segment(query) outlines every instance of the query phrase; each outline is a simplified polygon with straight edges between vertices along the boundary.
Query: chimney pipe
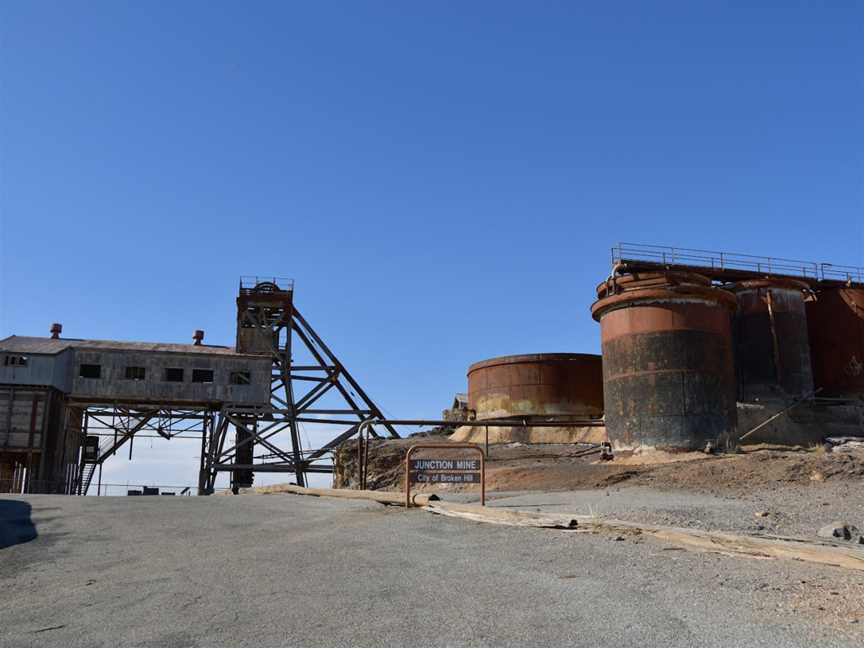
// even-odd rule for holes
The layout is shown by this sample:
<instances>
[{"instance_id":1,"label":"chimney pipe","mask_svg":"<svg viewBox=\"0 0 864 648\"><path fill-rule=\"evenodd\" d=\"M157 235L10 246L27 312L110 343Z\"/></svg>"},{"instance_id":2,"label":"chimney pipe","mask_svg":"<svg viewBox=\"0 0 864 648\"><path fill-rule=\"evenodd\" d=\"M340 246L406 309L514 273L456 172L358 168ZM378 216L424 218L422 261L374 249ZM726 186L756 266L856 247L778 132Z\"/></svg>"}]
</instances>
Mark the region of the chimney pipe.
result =
<instances>
[{"instance_id":1,"label":"chimney pipe","mask_svg":"<svg viewBox=\"0 0 864 648\"><path fill-rule=\"evenodd\" d=\"M62 324L58 323L52 323L51 328L50 326L51 339L59 339L62 331Z\"/></svg>"},{"instance_id":2,"label":"chimney pipe","mask_svg":"<svg viewBox=\"0 0 864 648\"><path fill-rule=\"evenodd\" d=\"M201 345L204 338L204 330L195 330L193 336L193 341L194 345Z\"/></svg>"}]
</instances>

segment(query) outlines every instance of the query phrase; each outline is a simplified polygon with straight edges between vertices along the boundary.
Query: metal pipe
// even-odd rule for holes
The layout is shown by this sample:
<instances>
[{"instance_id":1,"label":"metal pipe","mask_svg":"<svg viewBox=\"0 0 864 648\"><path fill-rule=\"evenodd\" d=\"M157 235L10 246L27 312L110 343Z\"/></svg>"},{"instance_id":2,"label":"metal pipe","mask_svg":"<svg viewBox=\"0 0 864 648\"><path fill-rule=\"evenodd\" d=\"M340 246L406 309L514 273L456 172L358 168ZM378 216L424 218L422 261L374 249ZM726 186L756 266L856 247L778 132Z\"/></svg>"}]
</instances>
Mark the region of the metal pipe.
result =
<instances>
[{"instance_id":1,"label":"metal pipe","mask_svg":"<svg viewBox=\"0 0 864 648\"><path fill-rule=\"evenodd\" d=\"M481 427L486 427L486 451L488 455L488 426L527 427L573 427L602 426L603 422L596 419L574 422L539 421L529 423L523 418L521 422L503 419L491 419L482 421L470 421L458 422L458 426ZM359 455L361 445L360 438L375 424L415 426L438 426L457 427L454 421L419 419L388 419L384 420L370 417L360 423L357 429L358 437L358 484L362 482L363 469L361 463L362 459ZM368 451L368 438L367 440L367 453Z\"/></svg>"},{"instance_id":2,"label":"metal pipe","mask_svg":"<svg viewBox=\"0 0 864 648\"><path fill-rule=\"evenodd\" d=\"M375 421L375 417L371 416L363 420L359 425L357 429L358 433L358 483L361 489L364 489L364 468L362 464L363 458L361 449L362 445L362 440L367 430ZM367 440L367 447L368 445L368 438Z\"/></svg>"},{"instance_id":3,"label":"metal pipe","mask_svg":"<svg viewBox=\"0 0 864 648\"><path fill-rule=\"evenodd\" d=\"M795 401L786 407L755 426L747 432L739 437L739 442L747 438L757 431L770 423L782 415L788 412L792 409L805 402L823 390L821 387L811 393Z\"/></svg>"},{"instance_id":4,"label":"metal pipe","mask_svg":"<svg viewBox=\"0 0 864 648\"><path fill-rule=\"evenodd\" d=\"M362 444L360 440L374 424L402 425L411 426L445 425L449 427L455 427L453 421L417 419L392 419L382 420L371 417L361 422L358 427L358 485L365 490L365 485L363 459L360 455ZM487 457L489 451L488 426L533 427L572 427L597 426L603 425L602 421L592 419L588 421L564 423L550 421L532 422L522 419L521 423L517 421L499 420L473 421L458 422L458 426L464 425L472 427L486 427L486 453L480 453ZM453 444L448 446L457 449L465 444ZM367 437L365 451L368 458L368 439Z\"/></svg>"},{"instance_id":5,"label":"metal pipe","mask_svg":"<svg viewBox=\"0 0 864 648\"><path fill-rule=\"evenodd\" d=\"M383 424L413 426L475 427L494 426L517 427L575 427L598 426L605 425L601 419L589 419L572 421L528 421L524 418L519 420L497 419L488 419L477 421L454 421L427 419L372 419L371 422L375 424ZM370 418L360 424L360 429L369 422Z\"/></svg>"}]
</instances>

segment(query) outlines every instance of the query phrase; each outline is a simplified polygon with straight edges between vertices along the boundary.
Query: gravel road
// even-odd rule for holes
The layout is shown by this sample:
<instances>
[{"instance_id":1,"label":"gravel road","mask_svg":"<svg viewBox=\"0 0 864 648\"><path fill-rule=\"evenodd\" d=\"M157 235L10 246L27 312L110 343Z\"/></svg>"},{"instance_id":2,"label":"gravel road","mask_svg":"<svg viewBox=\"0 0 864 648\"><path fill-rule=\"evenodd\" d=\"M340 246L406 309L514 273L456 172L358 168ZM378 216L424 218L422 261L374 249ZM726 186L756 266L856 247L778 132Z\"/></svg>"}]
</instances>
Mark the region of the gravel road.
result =
<instances>
[{"instance_id":1,"label":"gravel road","mask_svg":"<svg viewBox=\"0 0 864 648\"><path fill-rule=\"evenodd\" d=\"M688 553L653 541L558 531L491 526L367 503L286 495L185 498L86 498L43 496L0 499L0 516L6 518L0 549L0 646L116 647L451 646L814 646L861 646L864 641L864 618L843 617L843 601L863 591L864 575L799 563ZM26 538L27 520L12 524L15 515L32 519L37 537L13 545L16 535Z\"/></svg>"},{"instance_id":2,"label":"gravel road","mask_svg":"<svg viewBox=\"0 0 864 648\"><path fill-rule=\"evenodd\" d=\"M774 534L816 539L819 528L834 521L844 521L864 530L864 499L860 494L860 485L840 482L835 484L789 485L774 489L758 488L749 493L732 496L657 489L644 486L617 485L608 488L546 492L497 492L489 495L490 504L515 509L589 514L651 524L733 532L751 535ZM443 497L449 501L475 501L476 493L445 493Z\"/></svg>"}]
</instances>

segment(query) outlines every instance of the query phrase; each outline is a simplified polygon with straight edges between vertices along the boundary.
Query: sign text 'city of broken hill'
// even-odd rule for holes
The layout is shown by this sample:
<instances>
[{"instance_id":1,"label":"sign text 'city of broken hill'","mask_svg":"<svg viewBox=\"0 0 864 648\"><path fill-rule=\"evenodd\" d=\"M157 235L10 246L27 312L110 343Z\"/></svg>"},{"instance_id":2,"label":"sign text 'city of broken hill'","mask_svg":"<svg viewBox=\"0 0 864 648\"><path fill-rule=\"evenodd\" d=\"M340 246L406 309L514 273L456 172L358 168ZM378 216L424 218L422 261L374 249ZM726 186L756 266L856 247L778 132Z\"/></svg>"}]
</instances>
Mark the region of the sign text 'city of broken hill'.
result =
<instances>
[{"instance_id":1,"label":"sign text 'city of broken hill'","mask_svg":"<svg viewBox=\"0 0 864 648\"><path fill-rule=\"evenodd\" d=\"M411 506L410 493L412 483L431 484L481 484L481 504L485 505L485 458L482 448L474 444L446 443L448 444L418 444L410 447L406 455L405 466L406 508ZM452 458L453 451L468 450L477 453L478 458ZM422 449L425 455L438 454L437 457L412 458L412 454ZM440 455L451 455L446 457Z\"/></svg>"}]
</instances>

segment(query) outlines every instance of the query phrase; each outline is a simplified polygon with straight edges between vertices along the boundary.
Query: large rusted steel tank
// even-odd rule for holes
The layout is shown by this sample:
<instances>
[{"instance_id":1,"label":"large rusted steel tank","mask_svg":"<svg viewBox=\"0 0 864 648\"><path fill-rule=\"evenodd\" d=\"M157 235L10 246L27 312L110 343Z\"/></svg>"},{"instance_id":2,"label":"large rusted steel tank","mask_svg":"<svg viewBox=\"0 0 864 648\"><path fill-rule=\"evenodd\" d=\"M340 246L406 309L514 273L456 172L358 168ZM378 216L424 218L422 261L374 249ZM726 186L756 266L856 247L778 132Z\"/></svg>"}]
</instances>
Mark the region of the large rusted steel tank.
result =
<instances>
[{"instance_id":1,"label":"large rusted steel tank","mask_svg":"<svg viewBox=\"0 0 864 648\"><path fill-rule=\"evenodd\" d=\"M813 394L813 383L805 299L812 299L812 293L807 283L791 279L768 278L741 281L731 286L738 303L734 329L739 393L739 400L752 401L772 396L802 398Z\"/></svg>"},{"instance_id":2,"label":"large rusted steel tank","mask_svg":"<svg viewBox=\"0 0 864 648\"><path fill-rule=\"evenodd\" d=\"M864 288L850 287L825 289L819 292L817 300L806 303L814 383L816 388L821 388L820 396L864 396Z\"/></svg>"},{"instance_id":3,"label":"large rusted steel tank","mask_svg":"<svg viewBox=\"0 0 864 648\"><path fill-rule=\"evenodd\" d=\"M712 286L708 278L691 273L671 272L631 273L613 278L598 287L598 301L592 305L592 315L601 325L606 430L613 447L624 450L647 449L682 450L731 447L736 439L736 391L731 334L731 314L735 307L735 297L726 291Z\"/></svg>"},{"instance_id":4,"label":"large rusted steel tank","mask_svg":"<svg viewBox=\"0 0 864 648\"><path fill-rule=\"evenodd\" d=\"M551 417L596 418L603 414L603 400L601 356L592 354L547 353L498 357L473 364L468 371L468 393L469 409L474 410L478 420L515 417Z\"/></svg>"}]
</instances>

